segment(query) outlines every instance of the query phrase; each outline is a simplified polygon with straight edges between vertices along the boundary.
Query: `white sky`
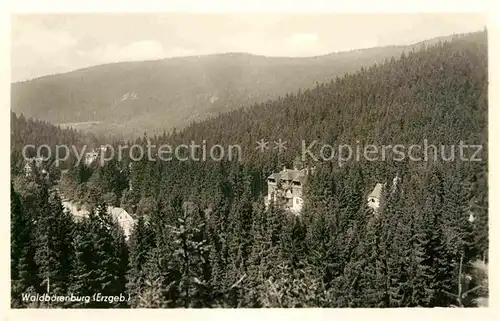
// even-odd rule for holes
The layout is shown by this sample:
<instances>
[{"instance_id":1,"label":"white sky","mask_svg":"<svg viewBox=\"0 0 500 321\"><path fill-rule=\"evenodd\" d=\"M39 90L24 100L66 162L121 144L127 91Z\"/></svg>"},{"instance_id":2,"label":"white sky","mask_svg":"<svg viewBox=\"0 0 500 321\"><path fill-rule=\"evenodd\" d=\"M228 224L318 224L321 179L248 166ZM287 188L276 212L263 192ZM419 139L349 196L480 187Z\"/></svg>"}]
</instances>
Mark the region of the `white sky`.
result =
<instances>
[{"instance_id":1,"label":"white sky","mask_svg":"<svg viewBox=\"0 0 500 321\"><path fill-rule=\"evenodd\" d=\"M13 15L11 21L11 73L13 82L110 62L158 59L179 56L231 52L244 52L272 56L312 56L353 49L396 44L408 44L439 36L480 30L487 24L485 15L459 13L449 14L286 14L153 14L61 14Z\"/></svg>"}]
</instances>

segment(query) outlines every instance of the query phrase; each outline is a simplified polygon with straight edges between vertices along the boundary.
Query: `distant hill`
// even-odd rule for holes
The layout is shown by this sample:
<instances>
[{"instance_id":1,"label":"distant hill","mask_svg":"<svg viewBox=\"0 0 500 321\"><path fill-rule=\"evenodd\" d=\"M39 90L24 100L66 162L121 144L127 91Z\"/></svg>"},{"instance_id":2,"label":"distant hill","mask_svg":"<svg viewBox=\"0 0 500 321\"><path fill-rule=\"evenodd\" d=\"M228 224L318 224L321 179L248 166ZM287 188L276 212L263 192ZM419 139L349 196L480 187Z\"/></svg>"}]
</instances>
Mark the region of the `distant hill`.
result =
<instances>
[{"instance_id":1,"label":"distant hill","mask_svg":"<svg viewBox=\"0 0 500 321\"><path fill-rule=\"evenodd\" d=\"M422 43L409 46L396 46L358 50L305 58L267 57L241 53L233 53L175 58L153 61L116 63L97 66L11 84L11 108L14 112L64 126L106 134L141 135L146 131L152 133L180 129L193 122L247 105L262 102L302 89L313 88L317 82L324 82L392 57L399 58L401 53L420 48ZM432 43L444 38L438 38L423 43Z\"/></svg>"}]
</instances>

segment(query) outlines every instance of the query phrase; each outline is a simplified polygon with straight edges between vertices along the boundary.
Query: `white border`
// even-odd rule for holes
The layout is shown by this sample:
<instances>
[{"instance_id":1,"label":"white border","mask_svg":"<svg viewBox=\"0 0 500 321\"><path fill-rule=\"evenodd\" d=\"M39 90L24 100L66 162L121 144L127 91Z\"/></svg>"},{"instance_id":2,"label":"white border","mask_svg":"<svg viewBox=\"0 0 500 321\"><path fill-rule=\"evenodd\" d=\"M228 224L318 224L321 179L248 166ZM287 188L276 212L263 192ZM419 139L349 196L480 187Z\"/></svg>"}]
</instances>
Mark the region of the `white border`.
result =
<instances>
[{"instance_id":1,"label":"white border","mask_svg":"<svg viewBox=\"0 0 500 321\"><path fill-rule=\"evenodd\" d=\"M366 0L351 0L347 1L335 0L310 0L306 1L300 0L251 0L241 1L225 0L175 0L163 1L145 0L141 1L121 0L99 0L75 1L53 0L35 1L22 0L11 2L11 12L21 13L34 12L38 13L65 12L152 12L160 11L167 12L196 12L203 13L226 12L258 12L309 13L344 12L367 13L440 12L484 12L491 7L488 0L477 0L470 2L451 0L437 0L431 1L427 0L410 2L387 0L370 1Z\"/></svg>"},{"instance_id":2,"label":"white border","mask_svg":"<svg viewBox=\"0 0 500 321\"><path fill-rule=\"evenodd\" d=\"M500 105L499 92L495 90L500 82L498 57L500 57L500 48L498 43L500 22L498 11L499 6L493 1L478 0L466 3L455 0L430 0L407 3L389 0L377 1L370 0L328 1L309 0L305 1L263 0L227 0L221 1L197 0L153 1L147 0L137 1L115 0L109 1L99 0L75 1L51 0L39 1L13 0L9 7L0 2L2 16L0 30L0 40L3 46L0 68L2 84L0 98L5 105L2 110L5 116L0 118L3 123L0 128L3 132L0 139L2 150L9 150L10 88L10 49L6 50L10 44L10 13L129 12L190 12L203 13L226 12L337 13L411 13L434 12L487 12L491 15L488 26L489 34L489 72L490 78L489 101L489 142L496 142L499 126L494 126L499 118L498 110L490 107ZM9 256L10 240L9 236L10 188L7 183L10 170L10 157L5 156L0 159L5 179L0 188L3 208L0 227L1 249L4 262L1 269L2 277L0 287L2 301L1 308L8 320L42 320L67 319L76 320L120 318L134 320L138 318L180 320L188 319L243 320L265 319L274 320L361 320L423 320L495 320L500 319L498 285L498 260L494 254L498 249L498 219L495 214L499 212L498 183L500 179L498 168L498 149L494 143L489 145L490 231L490 308L476 309L301 309L256 309L220 310L216 309L190 310L179 309L169 310L10 310L9 293Z\"/></svg>"}]
</instances>

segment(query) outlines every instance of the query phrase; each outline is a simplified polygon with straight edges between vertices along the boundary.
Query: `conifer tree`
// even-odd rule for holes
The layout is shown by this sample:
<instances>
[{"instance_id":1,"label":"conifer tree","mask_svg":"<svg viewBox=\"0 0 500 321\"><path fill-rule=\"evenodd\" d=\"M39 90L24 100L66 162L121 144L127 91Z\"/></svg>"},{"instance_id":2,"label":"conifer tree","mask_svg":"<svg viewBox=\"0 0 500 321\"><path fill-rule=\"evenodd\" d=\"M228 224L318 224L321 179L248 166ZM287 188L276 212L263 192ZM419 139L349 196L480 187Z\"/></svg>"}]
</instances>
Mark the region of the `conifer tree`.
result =
<instances>
[{"instance_id":1,"label":"conifer tree","mask_svg":"<svg viewBox=\"0 0 500 321\"><path fill-rule=\"evenodd\" d=\"M63 210L60 197L56 193L52 193L44 202L41 215L37 218L37 224L35 229L37 246L35 258L39 267L39 276L44 286L44 293L63 295L67 292L68 287L70 284L71 266L73 258L72 242L73 234L73 220L69 213Z\"/></svg>"},{"instance_id":2,"label":"conifer tree","mask_svg":"<svg viewBox=\"0 0 500 321\"><path fill-rule=\"evenodd\" d=\"M130 251L129 268L127 276L128 284L128 290L131 297L135 300L138 296L144 284L145 280L144 270L150 250L154 247L154 238L148 222L147 223L145 217L142 216L138 218L131 236L130 237ZM134 302L133 304L138 304Z\"/></svg>"},{"instance_id":3,"label":"conifer tree","mask_svg":"<svg viewBox=\"0 0 500 321\"><path fill-rule=\"evenodd\" d=\"M178 224L172 227L171 233L173 234L174 246L173 258L180 274L180 278L177 284L179 290L180 300L185 308L192 307L202 307L206 301L209 294L209 282L208 275L204 275L204 271L203 266L208 260L209 247L205 238L204 240L202 232L204 227L205 222L199 222L198 218L192 213L185 211L183 216L178 219Z\"/></svg>"},{"instance_id":4,"label":"conifer tree","mask_svg":"<svg viewBox=\"0 0 500 321\"><path fill-rule=\"evenodd\" d=\"M22 293L36 292L39 288L40 281L38 277L38 267L34 258L36 249L33 235L34 225L33 218L22 208L21 199L11 184L11 307L16 308L24 306L21 297Z\"/></svg>"},{"instance_id":5,"label":"conifer tree","mask_svg":"<svg viewBox=\"0 0 500 321\"><path fill-rule=\"evenodd\" d=\"M100 205L91 213L88 219L84 219L77 227L74 245L76 253L75 262L73 266L73 279L71 291L80 295L88 295L92 296L95 293L100 293L107 296L115 296L125 295L126 266L125 261L127 258L127 251L124 246L124 238L123 233L107 212L104 205ZM124 303L94 302L94 301L85 307L120 307ZM77 307L84 303L77 303Z\"/></svg>"}]
</instances>

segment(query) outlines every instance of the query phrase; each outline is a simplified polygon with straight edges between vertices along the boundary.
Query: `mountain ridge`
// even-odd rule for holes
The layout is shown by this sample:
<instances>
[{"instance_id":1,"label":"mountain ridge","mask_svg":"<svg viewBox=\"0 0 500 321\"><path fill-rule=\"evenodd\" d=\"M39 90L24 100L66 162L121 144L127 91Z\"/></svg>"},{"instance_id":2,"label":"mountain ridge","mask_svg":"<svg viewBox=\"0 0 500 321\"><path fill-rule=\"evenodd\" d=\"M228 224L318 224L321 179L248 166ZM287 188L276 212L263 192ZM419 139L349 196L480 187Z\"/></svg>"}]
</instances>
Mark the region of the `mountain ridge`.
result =
<instances>
[{"instance_id":1,"label":"mountain ridge","mask_svg":"<svg viewBox=\"0 0 500 321\"><path fill-rule=\"evenodd\" d=\"M305 60L310 59L316 59L326 57L330 57L335 55L363 51L373 50L387 48L399 48L411 46L417 47L423 44L428 45L440 41L447 41L454 37L464 35L463 33L451 34L453 35L440 36L413 43L400 45L391 45L371 47L354 48L354 49L331 52L324 54L309 56L271 56L241 51L215 53L196 55L178 56L161 58L157 59L139 60L122 61L105 63L78 68L64 72L44 75L30 79L28 79L11 82L11 84L17 84L29 82L43 78L66 74L96 68L113 65L133 63L140 63L157 62L166 60L181 59L198 58L214 56L244 56L257 57L269 59L292 59L297 60L301 59Z\"/></svg>"},{"instance_id":2,"label":"mountain ridge","mask_svg":"<svg viewBox=\"0 0 500 321\"><path fill-rule=\"evenodd\" d=\"M327 82L343 75L413 50L427 43L443 41L457 35L436 38L410 45L367 48L312 57L270 57L245 53L228 53L197 56L177 57L157 60L120 62L88 67L65 73L45 76L31 80L11 84L11 109L17 113L58 124L64 127L68 126L101 134L122 135L128 137L142 135L145 131L155 133L183 128L193 122L209 118L218 114L283 96L289 93L314 87L318 83Z\"/></svg>"}]
</instances>

